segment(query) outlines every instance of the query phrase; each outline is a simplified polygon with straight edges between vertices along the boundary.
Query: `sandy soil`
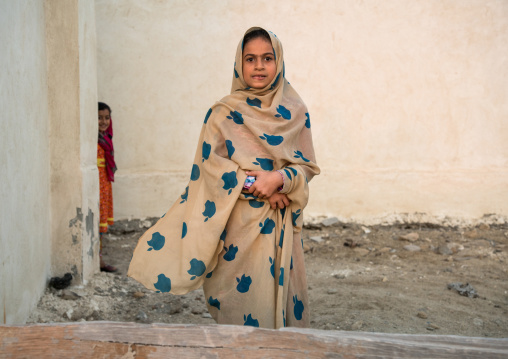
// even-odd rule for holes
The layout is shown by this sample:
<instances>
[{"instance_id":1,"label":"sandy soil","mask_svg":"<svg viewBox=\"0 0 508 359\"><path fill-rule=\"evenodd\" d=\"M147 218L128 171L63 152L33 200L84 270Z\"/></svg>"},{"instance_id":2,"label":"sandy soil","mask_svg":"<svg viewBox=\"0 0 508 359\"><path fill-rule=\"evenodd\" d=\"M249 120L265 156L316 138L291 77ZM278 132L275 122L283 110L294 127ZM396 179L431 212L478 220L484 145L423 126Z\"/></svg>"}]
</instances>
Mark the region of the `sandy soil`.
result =
<instances>
[{"instance_id":1,"label":"sandy soil","mask_svg":"<svg viewBox=\"0 0 508 359\"><path fill-rule=\"evenodd\" d=\"M443 227L427 224L364 227L360 225L339 223L336 219L316 219L306 224L303 232L311 309L311 327L318 329L417 334L441 334L484 337L508 337L508 225L496 226L482 225L472 228ZM93 320L201 324L214 324L206 308L203 292L199 289L184 296L176 296L151 292L125 275L134 248L142 232L151 225L153 219L118 222L111 233L106 236L104 245L106 261L117 266L120 270L116 274L98 273L85 286L72 286L63 290L47 289L37 308L29 318L28 323L63 322ZM469 283L463 295L447 286L454 283L459 290Z\"/></svg>"}]
</instances>

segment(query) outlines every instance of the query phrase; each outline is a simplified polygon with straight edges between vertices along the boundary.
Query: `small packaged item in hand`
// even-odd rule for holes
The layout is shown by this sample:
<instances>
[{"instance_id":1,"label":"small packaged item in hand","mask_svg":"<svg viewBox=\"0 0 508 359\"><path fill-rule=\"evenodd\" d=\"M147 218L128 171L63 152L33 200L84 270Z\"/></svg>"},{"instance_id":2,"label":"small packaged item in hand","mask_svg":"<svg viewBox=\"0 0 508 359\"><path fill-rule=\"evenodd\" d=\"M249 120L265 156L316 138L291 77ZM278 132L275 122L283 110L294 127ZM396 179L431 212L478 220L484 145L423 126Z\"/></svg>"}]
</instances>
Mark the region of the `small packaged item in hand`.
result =
<instances>
[{"instance_id":1,"label":"small packaged item in hand","mask_svg":"<svg viewBox=\"0 0 508 359\"><path fill-rule=\"evenodd\" d=\"M255 181L256 179L256 177L251 176L247 176L247 177L244 183L243 189L246 190L250 189L250 188Z\"/></svg>"}]
</instances>

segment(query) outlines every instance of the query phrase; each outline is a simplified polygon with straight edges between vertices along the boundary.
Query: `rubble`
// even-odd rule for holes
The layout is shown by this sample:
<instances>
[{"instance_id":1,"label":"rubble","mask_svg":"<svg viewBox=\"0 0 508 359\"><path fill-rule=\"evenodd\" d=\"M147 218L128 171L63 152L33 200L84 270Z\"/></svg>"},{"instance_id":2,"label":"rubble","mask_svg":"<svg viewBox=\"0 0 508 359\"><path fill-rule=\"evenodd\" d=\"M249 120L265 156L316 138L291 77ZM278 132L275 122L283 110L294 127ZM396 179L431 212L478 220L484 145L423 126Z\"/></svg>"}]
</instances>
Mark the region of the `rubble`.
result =
<instances>
[{"instance_id":1,"label":"rubble","mask_svg":"<svg viewBox=\"0 0 508 359\"><path fill-rule=\"evenodd\" d=\"M439 334L508 337L507 266L508 224L489 224L489 228L441 226L434 224L400 224L387 226L346 223L336 218L329 219L321 217L304 222L302 240L305 256L312 328L404 333L413 334L439 330ZM29 318L27 323L38 323L80 321L136 321L142 323L215 324L207 309L204 294L201 289L179 296L151 291L126 276L127 267L138 239L149 224L155 223L159 218L118 221L111 232L104 237L104 255L108 262L120 268L118 273L97 272L85 285L72 285L64 290L48 288ZM481 292L483 300L467 300L471 296L477 296L476 289ZM447 290L446 283L455 284L458 289ZM459 281L466 277L471 289ZM465 290L464 298L455 294L460 290Z\"/></svg>"}]
</instances>

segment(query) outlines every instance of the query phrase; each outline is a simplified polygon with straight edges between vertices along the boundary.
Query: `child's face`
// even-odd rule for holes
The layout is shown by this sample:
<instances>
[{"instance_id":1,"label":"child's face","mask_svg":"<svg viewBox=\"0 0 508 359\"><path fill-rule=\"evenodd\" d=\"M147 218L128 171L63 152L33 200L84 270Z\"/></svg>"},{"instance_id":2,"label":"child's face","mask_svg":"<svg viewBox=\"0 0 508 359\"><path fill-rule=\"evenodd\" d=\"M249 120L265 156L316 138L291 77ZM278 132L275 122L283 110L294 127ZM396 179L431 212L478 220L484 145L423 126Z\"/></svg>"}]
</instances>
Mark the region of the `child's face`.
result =
<instances>
[{"instance_id":1,"label":"child's face","mask_svg":"<svg viewBox=\"0 0 508 359\"><path fill-rule=\"evenodd\" d=\"M244 79L248 86L252 88L259 89L264 88L272 82L276 73L276 63L271 43L266 40L266 39L258 37L251 40L244 46L243 53L242 68Z\"/></svg>"},{"instance_id":2,"label":"child's face","mask_svg":"<svg viewBox=\"0 0 508 359\"><path fill-rule=\"evenodd\" d=\"M109 110L105 109L103 110L99 110L98 113L98 118L99 132L104 133L108 128L110 124L110 115Z\"/></svg>"}]
</instances>

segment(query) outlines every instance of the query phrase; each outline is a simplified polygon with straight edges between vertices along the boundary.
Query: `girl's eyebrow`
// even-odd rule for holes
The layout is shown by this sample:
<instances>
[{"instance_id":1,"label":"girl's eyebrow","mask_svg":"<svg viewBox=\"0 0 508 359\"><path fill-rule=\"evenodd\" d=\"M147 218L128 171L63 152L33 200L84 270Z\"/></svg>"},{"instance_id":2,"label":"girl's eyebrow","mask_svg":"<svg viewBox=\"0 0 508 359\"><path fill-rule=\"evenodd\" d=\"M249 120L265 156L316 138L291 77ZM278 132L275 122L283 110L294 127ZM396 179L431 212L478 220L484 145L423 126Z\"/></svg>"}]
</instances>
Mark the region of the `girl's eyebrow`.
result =
<instances>
[{"instance_id":1,"label":"girl's eyebrow","mask_svg":"<svg viewBox=\"0 0 508 359\"><path fill-rule=\"evenodd\" d=\"M266 53L265 53L261 55L258 56L263 56L270 55L274 56L273 52L268 52ZM254 56L254 57L257 55L253 54L246 54L245 53L244 58L248 56Z\"/></svg>"}]
</instances>

